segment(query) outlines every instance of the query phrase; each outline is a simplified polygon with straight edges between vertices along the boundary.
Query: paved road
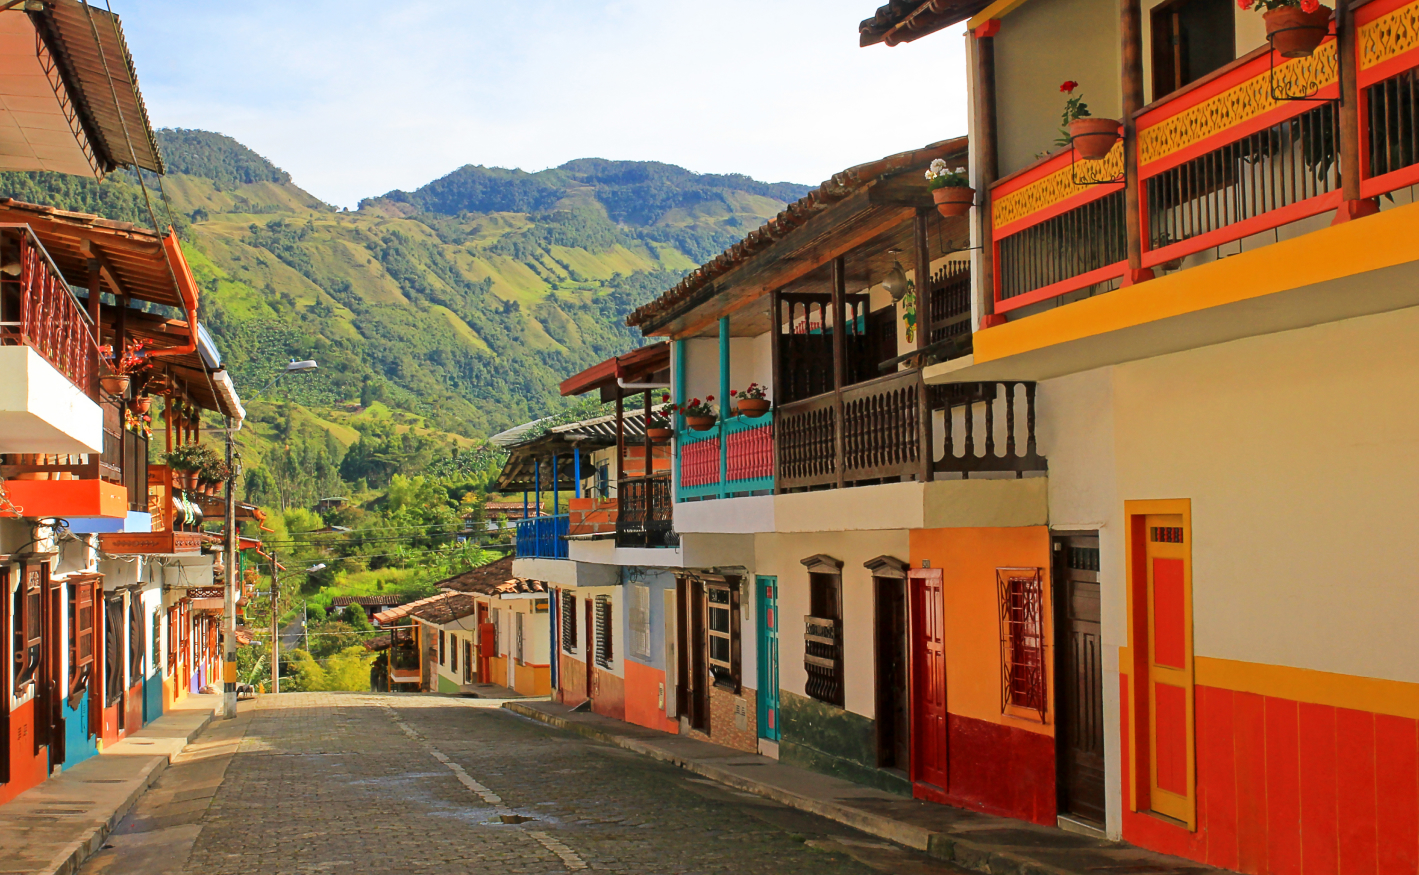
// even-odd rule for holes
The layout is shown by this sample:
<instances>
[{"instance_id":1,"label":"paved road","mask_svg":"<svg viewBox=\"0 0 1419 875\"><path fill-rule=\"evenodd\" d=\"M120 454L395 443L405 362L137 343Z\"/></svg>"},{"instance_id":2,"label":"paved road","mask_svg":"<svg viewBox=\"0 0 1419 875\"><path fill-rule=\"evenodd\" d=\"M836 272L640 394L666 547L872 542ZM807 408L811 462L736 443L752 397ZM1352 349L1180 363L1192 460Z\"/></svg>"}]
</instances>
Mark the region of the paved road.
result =
<instances>
[{"instance_id":1,"label":"paved road","mask_svg":"<svg viewBox=\"0 0 1419 875\"><path fill-rule=\"evenodd\" d=\"M237 720L215 724L170 767L82 872L86 875L177 875L263 875L279 873L557 873L589 871L632 873L754 873L836 875L882 872L921 875L961 871L825 820L714 784L672 766L517 717L487 701L411 695L307 693L269 696L244 704Z\"/></svg>"}]
</instances>

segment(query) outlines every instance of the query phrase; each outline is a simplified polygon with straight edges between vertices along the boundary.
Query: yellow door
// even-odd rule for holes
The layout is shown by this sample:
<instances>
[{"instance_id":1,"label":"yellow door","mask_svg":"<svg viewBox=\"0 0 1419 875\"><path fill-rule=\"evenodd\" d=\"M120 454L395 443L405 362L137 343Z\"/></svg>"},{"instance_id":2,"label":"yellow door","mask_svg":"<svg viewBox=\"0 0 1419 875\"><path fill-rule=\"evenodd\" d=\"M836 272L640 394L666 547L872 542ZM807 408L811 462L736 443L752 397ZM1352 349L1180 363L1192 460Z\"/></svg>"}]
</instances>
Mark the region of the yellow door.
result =
<instances>
[{"instance_id":1,"label":"yellow door","mask_svg":"<svg viewBox=\"0 0 1419 875\"><path fill-rule=\"evenodd\" d=\"M1192 623L1189 534L1182 514L1148 514L1144 528L1147 584L1148 649L1147 674L1150 727L1150 808L1156 812L1191 825L1195 818L1195 756L1194 745Z\"/></svg>"}]
</instances>

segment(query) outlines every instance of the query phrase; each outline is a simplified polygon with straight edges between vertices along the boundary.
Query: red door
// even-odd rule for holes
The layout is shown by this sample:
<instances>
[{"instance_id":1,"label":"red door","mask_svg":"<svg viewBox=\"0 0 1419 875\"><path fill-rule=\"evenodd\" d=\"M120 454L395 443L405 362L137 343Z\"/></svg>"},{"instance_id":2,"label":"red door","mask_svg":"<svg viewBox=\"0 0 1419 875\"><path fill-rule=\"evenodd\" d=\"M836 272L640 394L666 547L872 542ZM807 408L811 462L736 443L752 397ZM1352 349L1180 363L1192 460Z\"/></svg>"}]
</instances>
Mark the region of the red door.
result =
<instances>
[{"instance_id":1,"label":"red door","mask_svg":"<svg viewBox=\"0 0 1419 875\"><path fill-rule=\"evenodd\" d=\"M931 784L944 790L948 788L946 671L944 649L942 573L940 569L913 569L907 572L911 598L913 753L911 760L913 781Z\"/></svg>"}]
</instances>

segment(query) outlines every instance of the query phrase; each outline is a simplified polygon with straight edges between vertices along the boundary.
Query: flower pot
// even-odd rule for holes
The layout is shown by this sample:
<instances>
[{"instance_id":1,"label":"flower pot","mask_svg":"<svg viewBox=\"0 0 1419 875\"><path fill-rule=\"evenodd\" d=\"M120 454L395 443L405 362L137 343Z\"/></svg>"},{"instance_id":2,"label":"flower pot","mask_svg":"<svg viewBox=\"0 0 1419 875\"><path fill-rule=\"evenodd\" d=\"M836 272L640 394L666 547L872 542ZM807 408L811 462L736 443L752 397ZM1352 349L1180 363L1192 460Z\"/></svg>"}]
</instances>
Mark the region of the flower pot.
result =
<instances>
[{"instance_id":1,"label":"flower pot","mask_svg":"<svg viewBox=\"0 0 1419 875\"><path fill-rule=\"evenodd\" d=\"M147 396L142 396L134 401L134 408L137 413L142 414L148 413L151 407L152 401L151 397Z\"/></svg>"},{"instance_id":2,"label":"flower pot","mask_svg":"<svg viewBox=\"0 0 1419 875\"><path fill-rule=\"evenodd\" d=\"M1329 22L1332 11L1329 7L1322 6L1314 12L1308 13L1298 6L1285 6L1263 13L1268 38L1274 50L1287 58L1309 57L1324 39L1329 30Z\"/></svg>"},{"instance_id":3,"label":"flower pot","mask_svg":"<svg viewBox=\"0 0 1419 875\"><path fill-rule=\"evenodd\" d=\"M194 491L198 484L199 476L197 471L182 471L180 474L183 486L188 491Z\"/></svg>"},{"instance_id":4,"label":"flower pot","mask_svg":"<svg viewBox=\"0 0 1419 875\"><path fill-rule=\"evenodd\" d=\"M949 186L932 190L931 194L937 206L938 210L943 217L960 217L968 215L975 198L975 191L972 187L958 186Z\"/></svg>"},{"instance_id":5,"label":"flower pot","mask_svg":"<svg viewBox=\"0 0 1419 875\"><path fill-rule=\"evenodd\" d=\"M766 399L740 399L738 402L738 408L741 414L752 417L760 417L769 410L770 402ZM941 189L937 191L942 191L945 189Z\"/></svg>"},{"instance_id":6,"label":"flower pot","mask_svg":"<svg viewBox=\"0 0 1419 875\"><path fill-rule=\"evenodd\" d=\"M1071 140L1078 156L1086 160L1100 160L1107 156L1119 138L1120 123L1113 119L1085 117L1070 122L1068 128Z\"/></svg>"},{"instance_id":7,"label":"flower pot","mask_svg":"<svg viewBox=\"0 0 1419 875\"><path fill-rule=\"evenodd\" d=\"M685 419L687 425L693 430L703 432L711 429L716 426L718 421L717 417L711 416L687 416Z\"/></svg>"},{"instance_id":8,"label":"flower pot","mask_svg":"<svg viewBox=\"0 0 1419 875\"><path fill-rule=\"evenodd\" d=\"M664 426L658 427L652 427L647 428L647 435L653 442L661 442L669 440L673 433L672 429Z\"/></svg>"},{"instance_id":9,"label":"flower pot","mask_svg":"<svg viewBox=\"0 0 1419 875\"><path fill-rule=\"evenodd\" d=\"M99 378L100 385L104 391L117 396L125 396L128 390L131 380L130 375L112 375Z\"/></svg>"}]
</instances>

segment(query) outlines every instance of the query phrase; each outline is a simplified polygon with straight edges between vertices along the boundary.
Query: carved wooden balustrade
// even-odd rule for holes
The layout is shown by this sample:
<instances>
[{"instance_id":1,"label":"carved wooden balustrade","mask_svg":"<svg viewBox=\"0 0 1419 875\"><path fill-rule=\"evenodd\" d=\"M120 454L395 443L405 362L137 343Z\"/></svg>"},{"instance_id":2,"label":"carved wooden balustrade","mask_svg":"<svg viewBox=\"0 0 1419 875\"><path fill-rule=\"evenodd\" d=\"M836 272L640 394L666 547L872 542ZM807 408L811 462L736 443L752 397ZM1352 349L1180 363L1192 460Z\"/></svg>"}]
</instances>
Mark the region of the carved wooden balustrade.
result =
<instances>
[{"instance_id":1,"label":"carved wooden balustrade","mask_svg":"<svg viewBox=\"0 0 1419 875\"><path fill-rule=\"evenodd\" d=\"M776 440L779 462L778 489L783 492L807 488L917 478L921 473L921 401L923 386L920 371L907 371L848 386L839 393L829 393L784 405L777 411Z\"/></svg>"},{"instance_id":2,"label":"carved wooden balustrade","mask_svg":"<svg viewBox=\"0 0 1419 875\"><path fill-rule=\"evenodd\" d=\"M668 473L649 477L623 478L618 482L618 515L616 523L616 542L618 547L670 547L678 544L678 536L674 530L671 480Z\"/></svg>"},{"instance_id":3,"label":"carved wooden balustrade","mask_svg":"<svg viewBox=\"0 0 1419 875\"><path fill-rule=\"evenodd\" d=\"M1038 451L1035 429L1036 384L1030 382L974 382L931 386L933 410L942 411L943 454L934 460L933 471L941 473L958 473L967 479L972 473L995 472L1013 472L1020 478L1027 472L1047 471L1047 460Z\"/></svg>"},{"instance_id":4,"label":"carved wooden balustrade","mask_svg":"<svg viewBox=\"0 0 1419 875\"><path fill-rule=\"evenodd\" d=\"M97 400L98 349L92 324L43 246L26 225L0 224L0 261L18 265L18 274L0 274L0 344L30 346L91 399Z\"/></svg>"}]
</instances>

